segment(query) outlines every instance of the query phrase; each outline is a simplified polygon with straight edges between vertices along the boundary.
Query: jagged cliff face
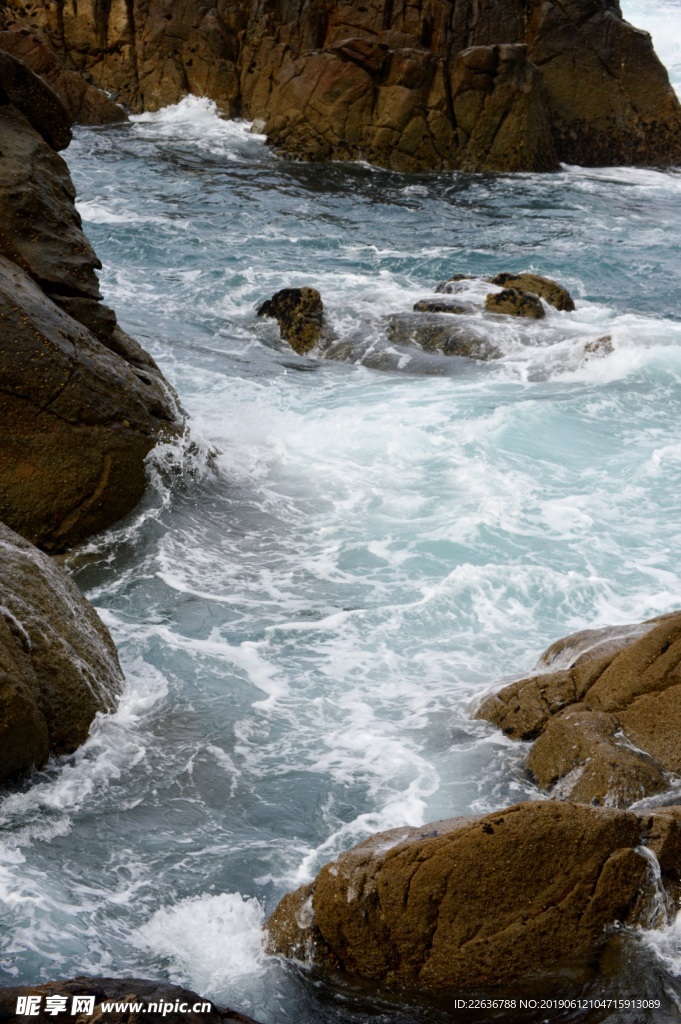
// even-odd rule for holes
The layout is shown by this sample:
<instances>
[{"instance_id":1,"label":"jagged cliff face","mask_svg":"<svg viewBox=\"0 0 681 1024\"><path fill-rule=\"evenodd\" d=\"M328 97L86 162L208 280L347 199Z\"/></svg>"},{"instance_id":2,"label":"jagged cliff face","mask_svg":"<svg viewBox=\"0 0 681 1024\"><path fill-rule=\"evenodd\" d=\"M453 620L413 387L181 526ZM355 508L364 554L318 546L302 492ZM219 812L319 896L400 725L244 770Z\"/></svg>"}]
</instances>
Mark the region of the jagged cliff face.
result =
<instances>
[{"instance_id":1,"label":"jagged cliff face","mask_svg":"<svg viewBox=\"0 0 681 1024\"><path fill-rule=\"evenodd\" d=\"M374 0L340 3L323 0L216 0L7 0L5 22L18 17L37 29L71 69L81 70L135 111L155 109L191 93L212 97L224 113L260 119L272 143L284 152L303 159L365 159L395 169L550 170L563 161L587 164L673 163L681 160L681 108L647 35L624 22L617 0Z\"/></svg>"}]
</instances>

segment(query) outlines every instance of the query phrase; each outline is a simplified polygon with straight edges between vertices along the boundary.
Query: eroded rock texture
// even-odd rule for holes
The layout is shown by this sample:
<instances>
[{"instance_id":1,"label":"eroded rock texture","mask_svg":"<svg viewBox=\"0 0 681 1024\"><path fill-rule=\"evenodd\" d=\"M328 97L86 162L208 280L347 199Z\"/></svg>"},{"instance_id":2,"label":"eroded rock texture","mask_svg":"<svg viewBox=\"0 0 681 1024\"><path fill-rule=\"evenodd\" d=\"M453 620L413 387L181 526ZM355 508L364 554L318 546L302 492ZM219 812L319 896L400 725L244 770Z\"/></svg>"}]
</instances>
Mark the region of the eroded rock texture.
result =
<instances>
[{"instance_id":1,"label":"eroded rock texture","mask_svg":"<svg viewBox=\"0 0 681 1024\"><path fill-rule=\"evenodd\" d=\"M175 397L151 357L119 328L114 312L102 303L96 271L101 265L84 234L75 205L75 193L66 164L56 151L70 142L70 116L52 90L20 61L0 50L0 424L0 519L31 541L56 552L121 518L139 502L146 485L144 458L160 438L176 434L181 424Z\"/></svg>"},{"instance_id":2,"label":"eroded rock texture","mask_svg":"<svg viewBox=\"0 0 681 1024\"><path fill-rule=\"evenodd\" d=\"M392 984L435 989L476 987L481 990L592 955L607 940L608 929L619 923L651 922L650 914L661 907L650 861L655 853L671 907L677 893L681 863L681 808L665 808L651 816L566 803L545 801L521 804L480 818L461 818L413 829L399 829L372 837L323 868L313 883L285 896L266 925L270 950Z\"/></svg>"},{"instance_id":3,"label":"eroded rock texture","mask_svg":"<svg viewBox=\"0 0 681 1024\"><path fill-rule=\"evenodd\" d=\"M669 773L681 774L681 612L637 625L581 632L556 642L541 657L536 674L513 683L483 701L477 716L494 723L513 739L535 740L526 764L541 787L568 799L622 807L667 788Z\"/></svg>"},{"instance_id":4,"label":"eroded rock texture","mask_svg":"<svg viewBox=\"0 0 681 1024\"><path fill-rule=\"evenodd\" d=\"M3 15L0 11L0 49L23 61L32 71L48 84L60 99L74 124L95 125L127 121L127 115L123 108L111 100L104 91L90 84L83 75L63 67L50 47L40 40L37 34L22 24L14 24L13 30L2 31Z\"/></svg>"},{"instance_id":5,"label":"eroded rock texture","mask_svg":"<svg viewBox=\"0 0 681 1024\"><path fill-rule=\"evenodd\" d=\"M70 754L86 737L95 713L111 711L122 686L123 677L110 633L66 573L45 554L0 523L0 784L31 767L43 765L50 754Z\"/></svg>"},{"instance_id":6,"label":"eroded rock texture","mask_svg":"<svg viewBox=\"0 0 681 1024\"><path fill-rule=\"evenodd\" d=\"M105 4L97 0L6 0L6 26L27 22L59 55L65 67L85 73L137 112L176 102L189 92L214 98L223 112L261 120L272 143L282 151L303 159L362 159L404 171L456 168L503 171L556 169L559 161L587 164L675 163L681 159L681 110L666 73L654 53L649 36L623 21L618 0L369 0L364 4L326 0L257 0L243 4L227 0L114 0Z\"/></svg>"}]
</instances>

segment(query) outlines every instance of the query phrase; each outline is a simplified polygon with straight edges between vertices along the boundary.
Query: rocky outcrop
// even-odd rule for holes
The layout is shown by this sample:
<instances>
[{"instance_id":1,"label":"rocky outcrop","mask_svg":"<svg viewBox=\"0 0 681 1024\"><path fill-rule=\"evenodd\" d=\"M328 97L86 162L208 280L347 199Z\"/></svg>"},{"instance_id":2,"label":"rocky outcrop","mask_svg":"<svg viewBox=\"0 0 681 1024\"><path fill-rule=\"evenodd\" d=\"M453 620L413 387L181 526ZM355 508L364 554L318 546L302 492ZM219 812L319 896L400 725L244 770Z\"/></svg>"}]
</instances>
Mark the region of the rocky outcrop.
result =
<instances>
[{"instance_id":1,"label":"rocky outcrop","mask_svg":"<svg viewBox=\"0 0 681 1024\"><path fill-rule=\"evenodd\" d=\"M657 164L681 162L681 109L648 36L623 21L618 0L422 0L412 3L376 0L361 5L320 0L205 4L199 0L132 0L116 3L82 0L77 4L6 0L5 24L24 19L57 54L65 68L81 72L136 111L174 103L189 92L213 98L224 113L259 119L275 147L300 159L364 159L403 171L446 169L511 171L556 169L561 161L585 164Z\"/></svg>"},{"instance_id":2,"label":"rocky outcrop","mask_svg":"<svg viewBox=\"0 0 681 1024\"><path fill-rule=\"evenodd\" d=\"M363 329L339 338L326 321L322 300L318 290L307 287L282 289L258 308L257 316L277 319L282 338L300 355L312 352L329 359L360 363L381 369L393 369L405 355L411 361L410 348L416 347L425 353L481 361L497 359L504 355L498 343L500 316L537 320L547 315L541 298L560 311L574 310L574 303L567 289L553 280L528 272L515 275L504 271L492 278L479 278L465 274L457 274L436 286L434 296L414 302L411 312L394 313L383 320L382 331L389 346L382 346L370 330ZM600 341L586 343L593 346L584 353L599 354L605 351ZM528 344L536 344L536 338L528 335ZM496 291L486 294L491 283ZM500 287L508 281L513 287Z\"/></svg>"},{"instance_id":3,"label":"rocky outcrop","mask_svg":"<svg viewBox=\"0 0 681 1024\"><path fill-rule=\"evenodd\" d=\"M101 978L85 976L65 981L56 981L32 987L0 988L0 1019L9 1024L25 1024L27 1017L16 1013L17 999L24 996L39 996L39 1011L30 1018L37 1024L49 1024L55 1020L55 1014L46 1013L46 997L61 997L63 1009L58 1014L78 1022L100 1020L116 1024L129 1024L141 1020L151 1024L223 1024L230 1022L237 1024L258 1024L253 1019L233 1010L219 1007L192 991L162 982L127 978ZM95 997L93 1012L87 1010L74 1016L72 1010L74 996ZM126 1009L103 1010L102 1003L111 1001L127 1004Z\"/></svg>"},{"instance_id":4,"label":"rocky outcrop","mask_svg":"<svg viewBox=\"0 0 681 1024\"><path fill-rule=\"evenodd\" d=\"M542 297L550 304L560 311L570 312L575 310L574 300L566 288L553 280L530 272L525 272L518 274L514 274L507 272L502 272L489 279L490 283L504 288L517 289Z\"/></svg>"},{"instance_id":5,"label":"rocky outcrop","mask_svg":"<svg viewBox=\"0 0 681 1024\"><path fill-rule=\"evenodd\" d=\"M297 353L302 355L311 351L325 337L324 308L320 294L316 289L305 287L282 289L258 308L257 316L276 319L279 326L281 336Z\"/></svg>"},{"instance_id":6,"label":"rocky outcrop","mask_svg":"<svg viewBox=\"0 0 681 1024\"><path fill-rule=\"evenodd\" d=\"M566 963L593 956L608 940L608 930L624 923L662 924L665 900L671 905L678 894L681 865L681 808L666 808L644 815L566 803L546 801L521 804L483 817L454 819L414 829L398 829L372 837L323 868L314 882L286 896L265 925L271 951L393 984L429 989L482 988L516 981L540 969L548 973ZM661 901L660 877L667 893Z\"/></svg>"},{"instance_id":7,"label":"rocky outcrop","mask_svg":"<svg viewBox=\"0 0 681 1024\"><path fill-rule=\"evenodd\" d=\"M19 61L0 50L0 236L0 519L30 540L51 551L60 551L125 515L138 503L146 487L145 457L160 438L175 435L181 426L176 399L150 356L118 327L114 312L102 304L96 271L101 265L84 234L75 205L75 192L66 165L56 151L70 141L70 117L52 90Z\"/></svg>"},{"instance_id":8,"label":"rocky outcrop","mask_svg":"<svg viewBox=\"0 0 681 1024\"><path fill-rule=\"evenodd\" d=\"M112 639L95 612L63 570L29 543L0 523L0 783L46 762L49 755L69 754L85 739L96 713L111 711L121 690L123 678Z\"/></svg>"},{"instance_id":9,"label":"rocky outcrop","mask_svg":"<svg viewBox=\"0 0 681 1024\"><path fill-rule=\"evenodd\" d=\"M537 672L508 686L484 700L476 715L493 723L514 739L535 741L526 765L540 786L560 797L621 808L667 787L670 773L681 774L681 612L637 625L577 633L554 644L541 656Z\"/></svg>"},{"instance_id":10,"label":"rocky outcrop","mask_svg":"<svg viewBox=\"0 0 681 1024\"><path fill-rule=\"evenodd\" d=\"M535 295L516 288L505 288L501 291L489 294L486 299L485 307L488 312L506 315L522 317L530 319L542 319L546 314L539 298Z\"/></svg>"},{"instance_id":11,"label":"rocky outcrop","mask_svg":"<svg viewBox=\"0 0 681 1024\"><path fill-rule=\"evenodd\" d=\"M31 30L20 23L15 23L12 30L2 31L3 17L0 12L0 50L20 59L37 75L48 84L61 101L74 124L99 125L127 121L127 115L124 109L109 98L105 92L89 83L83 75L62 66L51 49Z\"/></svg>"}]
</instances>

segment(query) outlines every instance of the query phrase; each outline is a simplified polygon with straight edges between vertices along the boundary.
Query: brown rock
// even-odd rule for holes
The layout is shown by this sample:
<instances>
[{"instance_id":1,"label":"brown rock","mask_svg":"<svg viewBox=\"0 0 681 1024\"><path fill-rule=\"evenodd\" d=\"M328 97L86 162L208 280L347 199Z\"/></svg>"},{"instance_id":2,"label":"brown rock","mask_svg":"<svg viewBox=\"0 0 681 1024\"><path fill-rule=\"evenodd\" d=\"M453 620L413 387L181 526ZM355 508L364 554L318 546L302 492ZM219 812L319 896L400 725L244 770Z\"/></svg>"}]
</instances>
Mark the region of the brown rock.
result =
<instances>
[{"instance_id":1,"label":"brown rock","mask_svg":"<svg viewBox=\"0 0 681 1024\"><path fill-rule=\"evenodd\" d=\"M517 980L541 968L546 971L594 954L607 940L607 928L644 919L656 894L648 881L650 863L638 847L647 843L663 857L669 882L678 883L681 822L674 809L641 817L629 812L547 801L526 803L480 818L454 819L417 829L399 829L372 837L323 868L313 883L285 897L266 924L270 950L392 984L431 989L484 988Z\"/></svg>"},{"instance_id":2,"label":"brown rock","mask_svg":"<svg viewBox=\"0 0 681 1024\"><path fill-rule=\"evenodd\" d=\"M104 1020L109 1024L130 1024L142 1020L149 1024L224 1024L229 1021L238 1024L258 1024L253 1019L233 1010L218 1007L190 990L162 982L127 978L100 978L88 976L65 981L55 981L31 987L0 988L0 1018L8 1024L25 1024L26 1016L16 1014L17 997L36 994L41 997L39 1013L31 1018L37 1024L49 1024L56 1018L45 1012L44 996L59 996L67 998L67 1008L63 1014L71 1014L72 996L95 996L94 1013L76 1015L76 1020ZM137 1010L131 1005L129 1009L104 1012L101 1007L103 1000L131 1004L139 1003Z\"/></svg>"},{"instance_id":3,"label":"brown rock","mask_svg":"<svg viewBox=\"0 0 681 1024\"><path fill-rule=\"evenodd\" d=\"M574 311L575 307L574 302L568 290L553 280L531 273L514 274L503 272L489 279L490 283L503 287L515 288L540 296L560 311Z\"/></svg>"},{"instance_id":4,"label":"brown rock","mask_svg":"<svg viewBox=\"0 0 681 1024\"><path fill-rule=\"evenodd\" d=\"M522 291L517 288L505 288L501 292L489 294L486 299L485 307L489 312L533 319L542 319L545 315L545 311L539 298L534 294Z\"/></svg>"},{"instance_id":5,"label":"brown rock","mask_svg":"<svg viewBox=\"0 0 681 1024\"><path fill-rule=\"evenodd\" d=\"M146 487L145 457L161 436L169 436L178 431L174 402L161 377L151 370L136 368L102 344L80 324L59 309L19 267L0 256L0 519L33 542L52 551L60 551L124 516L138 503Z\"/></svg>"},{"instance_id":6,"label":"brown rock","mask_svg":"<svg viewBox=\"0 0 681 1024\"><path fill-rule=\"evenodd\" d=\"M80 74L62 67L52 50L39 39L37 35L25 26L16 24L11 31L0 31L0 51L4 51L23 62L52 89L62 103L72 122L85 125L95 125L122 122L128 119L123 108L111 100L104 91L93 86Z\"/></svg>"},{"instance_id":7,"label":"brown rock","mask_svg":"<svg viewBox=\"0 0 681 1024\"><path fill-rule=\"evenodd\" d=\"M681 771L681 613L675 613L634 626L578 633L551 646L540 660L540 673L513 683L483 701L477 716L496 723L509 737L536 740L526 764L540 785L564 797L622 807L666 788L668 773Z\"/></svg>"},{"instance_id":8,"label":"brown rock","mask_svg":"<svg viewBox=\"0 0 681 1024\"><path fill-rule=\"evenodd\" d=\"M50 559L5 526L0 523L0 783L35 766L42 766L50 754L69 754L83 742L96 713L111 711L121 690L123 678L112 639L95 612L65 572Z\"/></svg>"},{"instance_id":9,"label":"brown rock","mask_svg":"<svg viewBox=\"0 0 681 1024\"><path fill-rule=\"evenodd\" d=\"M0 105L0 518L32 542L57 552L116 521L136 506L146 488L145 457L159 439L178 433L182 418L173 393L150 356L118 327L113 311L102 305L96 271L101 265L84 234L75 205L75 192L66 165L51 146L65 146L70 139L69 116L50 88L19 61L0 50L0 86L7 101Z\"/></svg>"},{"instance_id":10,"label":"brown rock","mask_svg":"<svg viewBox=\"0 0 681 1024\"><path fill-rule=\"evenodd\" d=\"M627 807L646 796L663 791L668 782L659 762L619 740L620 722L616 716L587 710L580 703L559 713L549 721L543 733L538 737L527 758L527 766L538 784L545 790L552 790L554 797L562 796L575 801L606 806Z\"/></svg>"},{"instance_id":11,"label":"brown rock","mask_svg":"<svg viewBox=\"0 0 681 1024\"><path fill-rule=\"evenodd\" d=\"M67 148L71 140L71 120L67 111L59 99L49 87L22 62L13 58L0 48L0 103L12 105L26 120L50 147L56 150Z\"/></svg>"},{"instance_id":12,"label":"brown rock","mask_svg":"<svg viewBox=\"0 0 681 1024\"><path fill-rule=\"evenodd\" d=\"M297 353L304 354L312 350L321 339L324 333L324 309L320 294L316 289L304 287L281 290L259 307L257 315L261 317L269 317L277 320L282 338L288 342Z\"/></svg>"},{"instance_id":13,"label":"brown rock","mask_svg":"<svg viewBox=\"0 0 681 1024\"><path fill-rule=\"evenodd\" d=\"M584 164L675 164L681 162L681 108L647 34L630 27L612 0L550 0L511 4L496 0L418 0L410 5L381 0L365 5L318 0L264 4L203 3L199 0L130 0L126 4L79 0L78 5L37 3L32 0L6 0L0 19L8 27L23 19L56 54L66 69L82 72L134 110L151 109L180 100L188 92L212 97L224 113L262 120L273 144L281 151L302 159L364 159L400 170L463 169L508 171L556 169L559 161Z\"/></svg>"}]
</instances>

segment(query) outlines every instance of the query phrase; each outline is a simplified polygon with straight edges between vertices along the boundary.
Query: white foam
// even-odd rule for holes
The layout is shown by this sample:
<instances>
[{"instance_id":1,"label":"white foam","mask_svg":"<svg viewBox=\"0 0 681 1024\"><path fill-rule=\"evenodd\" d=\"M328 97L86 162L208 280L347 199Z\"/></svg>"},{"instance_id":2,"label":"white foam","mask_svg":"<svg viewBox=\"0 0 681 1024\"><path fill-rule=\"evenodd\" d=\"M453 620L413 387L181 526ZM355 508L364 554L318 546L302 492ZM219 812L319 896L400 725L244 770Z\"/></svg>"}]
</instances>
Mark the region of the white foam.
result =
<instances>
[{"instance_id":1,"label":"white foam","mask_svg":"<svg viewBox=\"0 0 681 1024\"><path fill-rule=\"evenodd\" d=\"M229 987L244 977L261 972L265 961L262 927L265 912L256 898L244 898L238 892L189 898L157 911L133 936L134 942L170 959L171 978L176 982L187 984L193 989L209 997L223 996Z\"/></svg>"},{"instance_id":2,"label":"white foam","mask_svg":"<svg viewBox=\"0 0 681 1024\"><path fill-rule=\"evenodd\" d=\"M239 158L239 154L245 152L254 154L263 149L264 136L253 131L253 124L249 121L221 117L216 103L208 98L189 95L176 104L167 106L155 112L147 112L130 117L135 131L149 138L159 140L176 140L181 133L184 142L191 142L197 149L214 154L218 154L229 160Z\"/></svg>"},{"instance_id":3,"label":"white foam","mask_svg":"<svg viewBox=\"0 0 681 1024\"><path fill-rule=\"evenodd\" d=\"M65 834L70 830L72 816L90 798L105 791L112 782L120 778L123 770L133 767L145 756L144 739L138 728L151 709L167 692L167 683L159 670L139 659L128 665L128 682L115 713L96 716L87 739L72 756L53 764L36 783L23 792L9 793L0 800L0 825L15 824L15 829L6 841L10 847L19 846ZM43 821L35 815L50 812L52 816Z\"/></svg>"}]
</instances>

